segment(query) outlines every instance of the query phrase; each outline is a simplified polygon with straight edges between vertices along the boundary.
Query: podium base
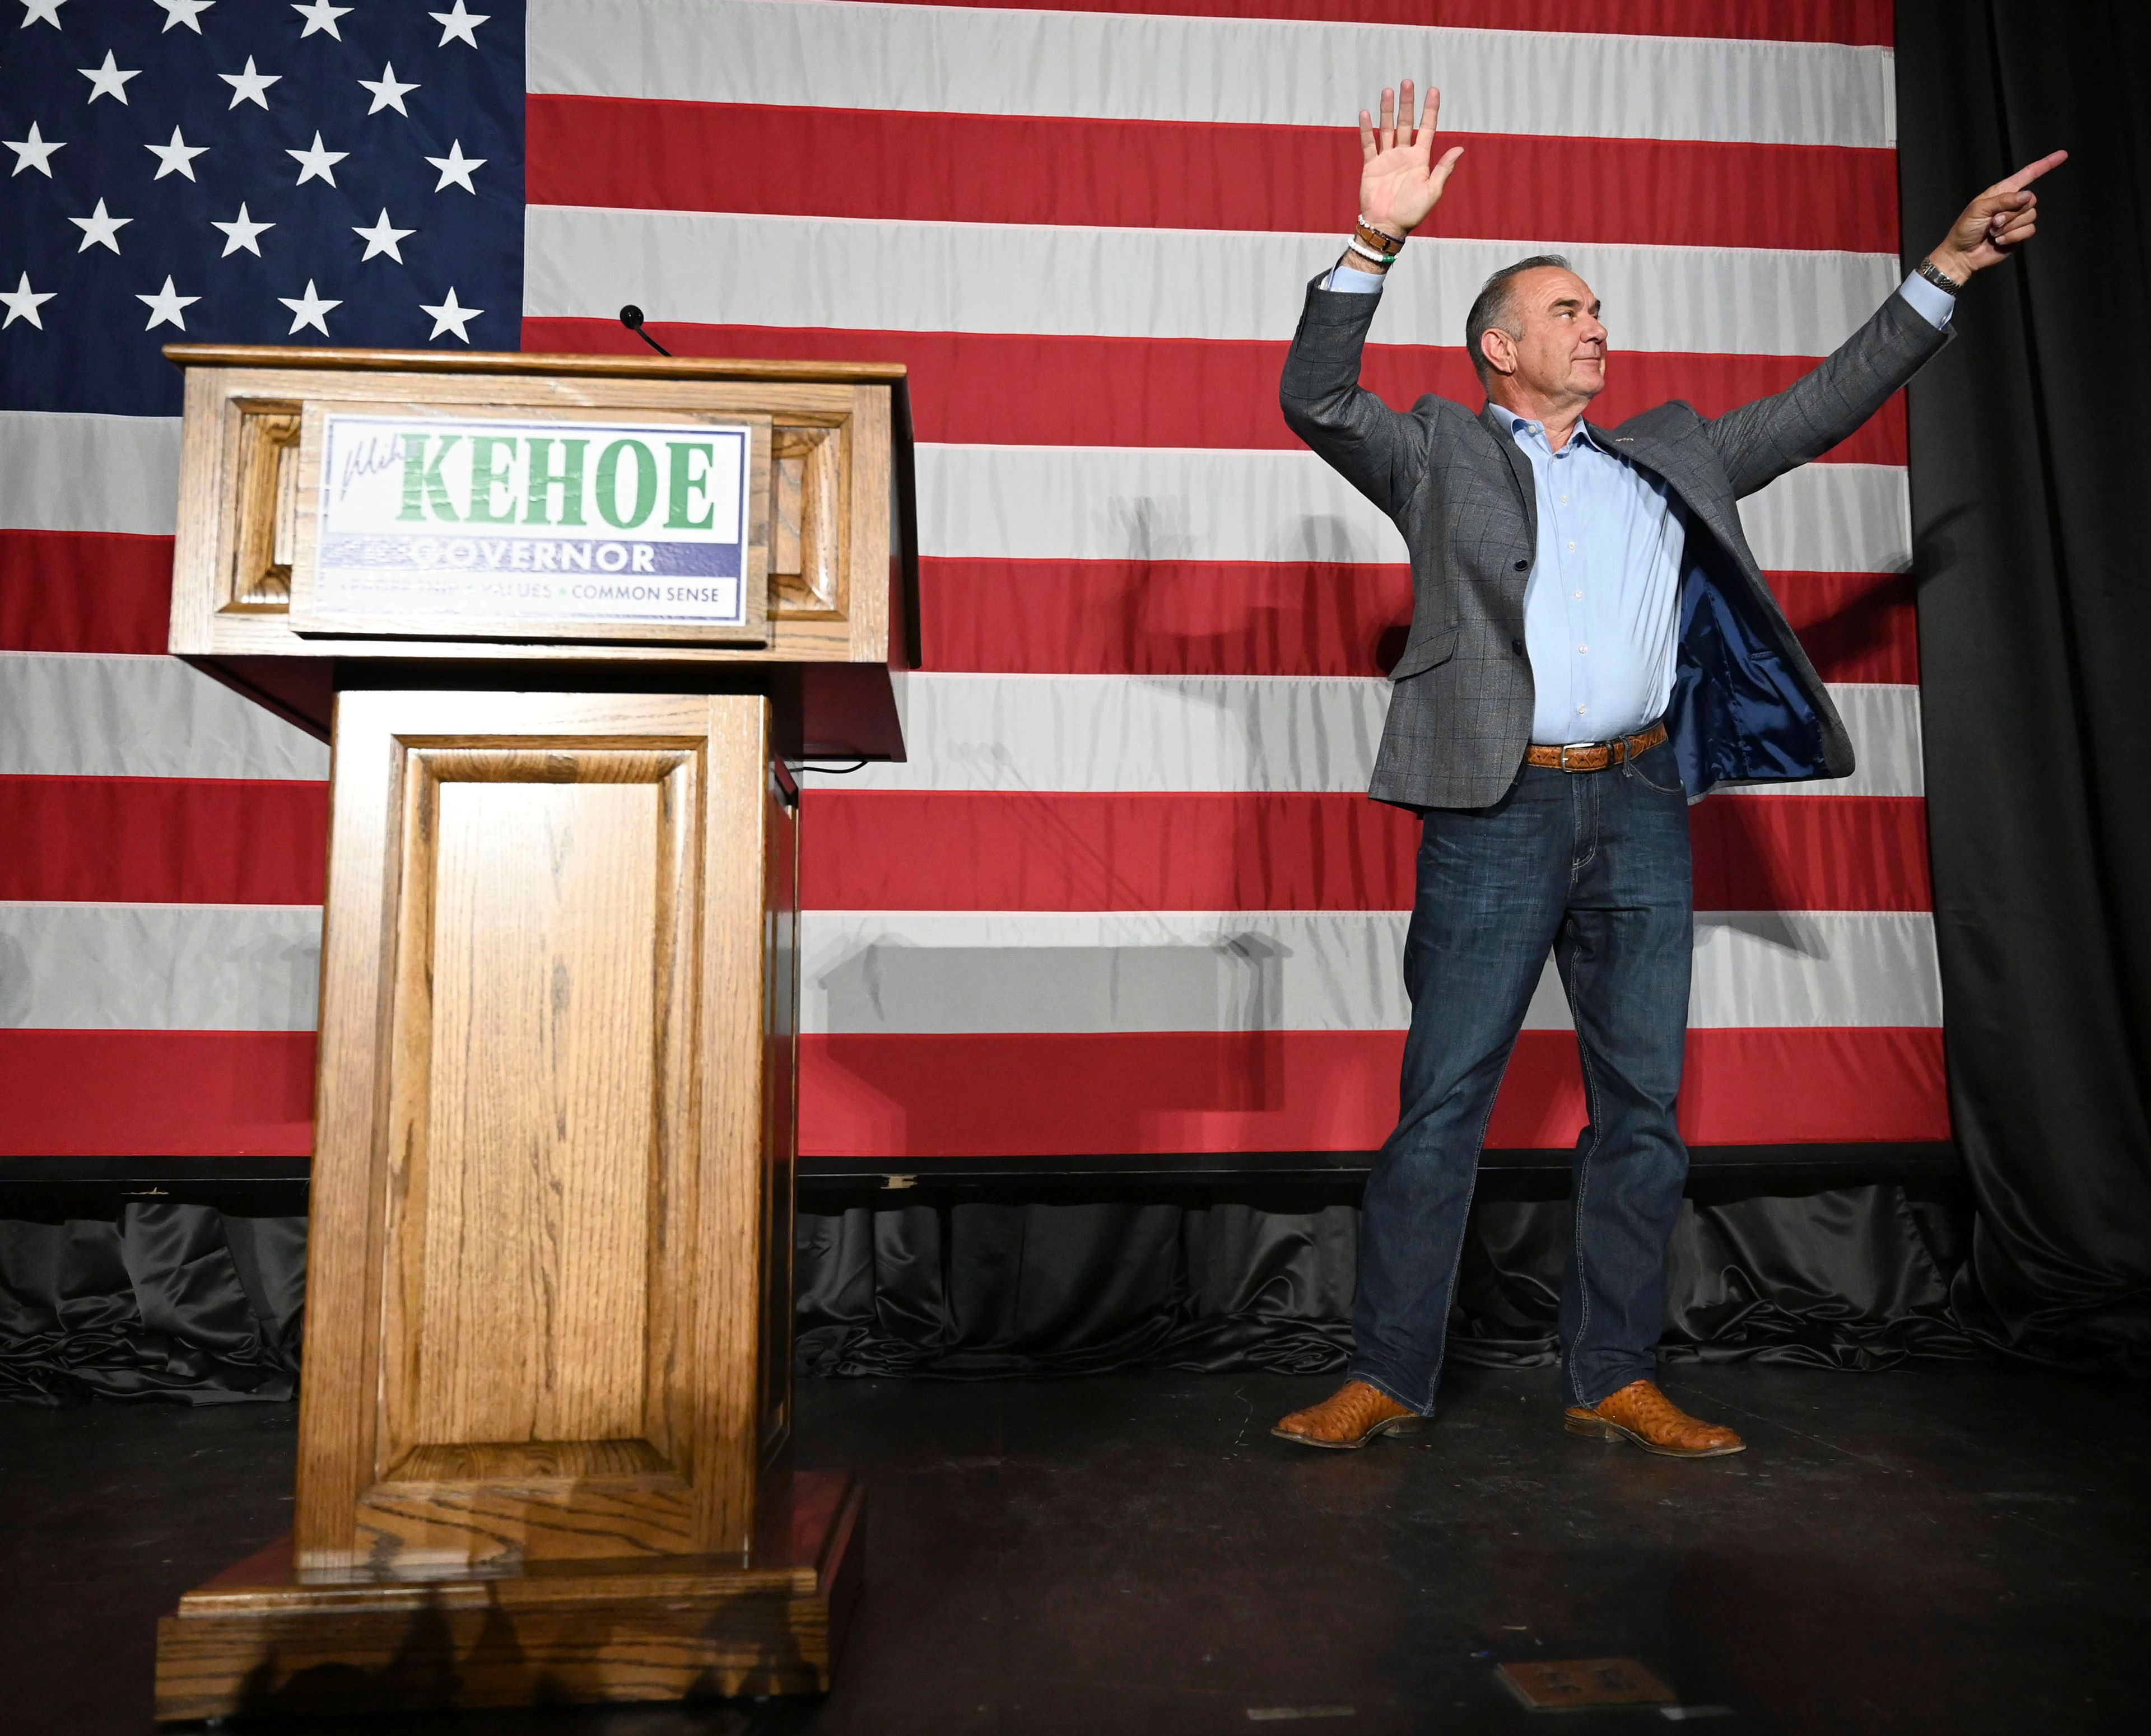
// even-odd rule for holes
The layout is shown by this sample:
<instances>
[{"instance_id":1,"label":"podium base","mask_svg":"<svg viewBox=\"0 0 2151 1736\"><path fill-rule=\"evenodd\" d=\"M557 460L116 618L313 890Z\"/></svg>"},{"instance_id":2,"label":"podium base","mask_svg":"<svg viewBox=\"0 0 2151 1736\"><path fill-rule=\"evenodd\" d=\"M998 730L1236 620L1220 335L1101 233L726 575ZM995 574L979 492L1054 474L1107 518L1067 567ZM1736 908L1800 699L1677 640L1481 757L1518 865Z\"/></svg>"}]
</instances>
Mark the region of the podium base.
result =
<instances>
[{"instance_id":1,"label":"podium base","mask_svg":"<svg viewBox=\"0 0 2151 1736\"><path fill-rule=\"evenodd\" d=\"M631 1701L826 1692L863 1571L863 1491L848 1475L798 1473L765 1491L764 1540L750 1567L728 1558L681 1556L532 1563L518 1571L421 1579L374 1572L331 1578L295 1572L287 1537L190 1592L159 1626L154 1714L159 1721Z\"/></svg>"}]
</instances>

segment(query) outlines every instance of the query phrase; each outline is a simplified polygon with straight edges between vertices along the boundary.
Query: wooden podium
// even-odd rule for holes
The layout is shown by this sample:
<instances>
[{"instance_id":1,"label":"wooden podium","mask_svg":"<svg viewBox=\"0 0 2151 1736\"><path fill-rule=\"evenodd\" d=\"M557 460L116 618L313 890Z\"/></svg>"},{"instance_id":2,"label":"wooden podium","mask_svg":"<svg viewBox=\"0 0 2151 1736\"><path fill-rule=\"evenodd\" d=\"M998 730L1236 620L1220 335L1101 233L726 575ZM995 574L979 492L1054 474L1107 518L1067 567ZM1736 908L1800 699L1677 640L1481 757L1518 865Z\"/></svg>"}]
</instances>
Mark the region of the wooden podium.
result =
<instances>
[{"instance_id":1,"label":"wooden podium","mask_svg":"<svg viewBox=\"0 0 2151 1736\"><path fill-rule=\"evenodd\" d=\"M163 1719L825 1690L862 1569L861 1494L847 1476L789 1474L798 823L787 760L902 755L891 667L916 661L909 418L900 366L186 346L165 352L187 371L172 651L334 744L297 1496L291 1537L190 1592L159 1627L155 1711Z\"/></svg>"}]
</instances>

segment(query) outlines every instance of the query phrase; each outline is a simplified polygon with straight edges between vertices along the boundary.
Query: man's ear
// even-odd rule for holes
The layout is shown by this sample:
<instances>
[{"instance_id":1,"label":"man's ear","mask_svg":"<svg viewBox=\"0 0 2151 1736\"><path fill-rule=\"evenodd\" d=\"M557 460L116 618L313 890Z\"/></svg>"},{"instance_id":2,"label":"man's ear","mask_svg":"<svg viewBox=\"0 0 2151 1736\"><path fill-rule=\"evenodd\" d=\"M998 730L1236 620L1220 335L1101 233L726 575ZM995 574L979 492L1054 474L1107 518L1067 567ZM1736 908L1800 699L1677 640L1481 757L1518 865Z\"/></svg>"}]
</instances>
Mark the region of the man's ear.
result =
<instances>
[{"instance_id":1,"label":"man's ear","mask_svg":"<svg viewBox=\"0 0 2151 1736\"><path fill-rule=\"evenodd\" d=\"M1496 371L1504 376L1513 375L1516 369L1516 341L1506 332L1497 326L1489 328L1480 336L1480 350L1486 361Z\"/></svg>"}]
</instances>

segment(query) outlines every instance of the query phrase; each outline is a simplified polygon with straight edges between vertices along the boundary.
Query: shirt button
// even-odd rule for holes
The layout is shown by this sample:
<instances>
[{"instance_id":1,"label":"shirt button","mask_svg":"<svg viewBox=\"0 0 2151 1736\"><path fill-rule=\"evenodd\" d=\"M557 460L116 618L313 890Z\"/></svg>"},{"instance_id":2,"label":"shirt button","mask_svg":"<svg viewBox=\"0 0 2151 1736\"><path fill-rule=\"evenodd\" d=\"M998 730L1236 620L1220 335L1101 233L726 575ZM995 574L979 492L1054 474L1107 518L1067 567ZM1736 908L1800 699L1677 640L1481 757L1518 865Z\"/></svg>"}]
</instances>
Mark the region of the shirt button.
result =
<instances>
[{"instance_id":1,"label":"shirt button","mask_svg":"<svg viewBox=\"0 0 2151 1736\"><path fill-rule=\"evenodd\" d=\"M1572 594L1574 598L1579 600L1582 599L1584 594L1582 591L1579 589L1573 592Z\"/></svg>"},{"instance_id":2,"label":"shirt button","mask_svg":"<svg viewBox=\"0 0 2151 1736\"><path fill-rule=\"evenodd\" d=\"M1520 573L1528 572L1530 564L1527 559L1519 559L1514 564L1514 570Z\"/></svg>"},{"instance_id":3,"label":"shirt button","mask_svg":"<svg viewBox=\"0 0 2151 1736\"><path fill-rule=\"evenodd\" d=\"M1577 546L1574 541L1570 541L1567 544L1567 548L1572 553Z\"/></svg>"},{"instance_id":4,"label":"shirt button","mask_svg":"<svg viewBox=\"0 0 2151 1736\"><path fill-rule=\"evenodd\" d=\"M1566 495L1559 497L1558 504L1565 504L1568 503L1568 498Z\"/></svg>"},{"instance_id":5,"label":"shirt button","mask_svg":"<svg viewBox=\"0 0 2151 1736\"><path fill-rule=\"evenodd\" d=\"M1577 709L1579 715L1587 714L1587 704L1578 704Z\"/></svg>"},{"instance_id":6,"label":"shirt button","mask_svg":"<svg viewBox=\"0 0 2151 1736\"><path fill-rule=\"evenodd\" d=\"M1587 654L1588 648L1587 644L1580 644L1577 648L1579 654Z\"/></svg>"},{"instance_id":7,"label":"shirt button","mask_svg":"<svg viewBox=\"0 0 2151 1736\"><path fill-rule=\"evenodd\" d=\"M1521 655L1524 654L1525 649L1524 642L1519 638L1512 638L1511 643L1512 651L1515 654Z\"/></svg>"}]
</instances>

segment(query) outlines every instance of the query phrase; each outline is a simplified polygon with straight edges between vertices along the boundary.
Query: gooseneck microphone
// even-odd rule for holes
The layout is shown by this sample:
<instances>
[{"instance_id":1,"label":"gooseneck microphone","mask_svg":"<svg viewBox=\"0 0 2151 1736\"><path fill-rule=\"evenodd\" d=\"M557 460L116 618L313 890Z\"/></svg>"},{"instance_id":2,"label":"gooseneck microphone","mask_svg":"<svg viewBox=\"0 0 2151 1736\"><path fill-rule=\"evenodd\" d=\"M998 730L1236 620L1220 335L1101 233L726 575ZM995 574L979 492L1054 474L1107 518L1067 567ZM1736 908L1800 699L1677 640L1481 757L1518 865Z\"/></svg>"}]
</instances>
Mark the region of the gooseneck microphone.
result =
<instances>
[{"instance_id":1,"label":"gooseneck microphone","mask_svg":"<svg viewBox=\"0 0 2151 1736\"><path fill-rule=\"evenodd\" d=\"M659 354L670 357L673 354L655 340L645 329L643 311L639 306L630 304L621 307L618 316L620 323Z\"/></svg>"}]
</instances>

